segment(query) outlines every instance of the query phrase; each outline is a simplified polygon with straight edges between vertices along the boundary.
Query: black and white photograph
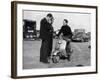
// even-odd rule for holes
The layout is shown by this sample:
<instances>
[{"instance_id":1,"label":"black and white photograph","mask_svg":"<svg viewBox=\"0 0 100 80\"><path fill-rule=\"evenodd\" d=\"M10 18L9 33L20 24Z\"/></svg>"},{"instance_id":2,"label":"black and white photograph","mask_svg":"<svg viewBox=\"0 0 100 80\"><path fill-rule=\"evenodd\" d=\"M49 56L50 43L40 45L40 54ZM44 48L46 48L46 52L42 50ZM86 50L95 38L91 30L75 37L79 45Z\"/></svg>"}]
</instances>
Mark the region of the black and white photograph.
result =
<instances>
[{"instance_id":1,"label":"black and white photograph","mask_svg":"<svg viewBox=\"0 0 100 80\"><path fill-rule=\"evenodd\" d=\"M83 13L67 12L60 12L36 11L32 11L24 10L23 13L23 69L27 69L42 68L48 68L71 67L75 67L82 66L82 67L91 65L91 27L91 14L87 13Z\"/></svg>"},{"instance_id":2,"label":"black and white photograph","mask_svg":"<svg viewBox=\"0 0 100 80\"><path fill-rule=\"evenodd\" d=\"M96 16L97 18L96 12L96 8L95 6L91 6L65 5L64 6L59 4L48 4L48 5L40 3L19 3L21 2L17 3L16 15L17 21L15 20L17 32L16 31L17 44L16 42L17 48L16 46L17 50L16 55L17 56L15 61L17 61L15 65L17 66L17 69L15 69L17 77L18 76L33 76L52 75L62 74L89 73L96 73L97 68L96 70L97 61L96 63L97 49L97 44L96 40L97 38L96 36L97 22Z\"/></svg>"}]
</instances>

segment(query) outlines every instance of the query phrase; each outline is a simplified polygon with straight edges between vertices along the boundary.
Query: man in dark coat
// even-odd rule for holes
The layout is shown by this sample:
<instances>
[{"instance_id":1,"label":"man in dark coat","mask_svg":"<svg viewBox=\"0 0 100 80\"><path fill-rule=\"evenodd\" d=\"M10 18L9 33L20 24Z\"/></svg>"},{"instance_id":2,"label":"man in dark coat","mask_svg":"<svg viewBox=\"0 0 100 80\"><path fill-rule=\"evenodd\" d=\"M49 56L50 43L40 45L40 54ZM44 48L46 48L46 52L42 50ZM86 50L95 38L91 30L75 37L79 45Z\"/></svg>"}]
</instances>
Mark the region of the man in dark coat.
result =
<instances>
[{"instance_id":1,"label":"man in dark coat","mask_svg":"<svg viewBox=\"0 0 100 80\"><path fill-rule=\"evenodd\" d=\"M41 20L40 25L40 37L42 40L40 51L40 62L47 63L49 63L49 59L51 55L52 48L53 38L53 29L52 25L53 21L53 17L52 14L48 13L50 14L47 14L47 16Z\"/></svg>"},{"instance_id":2,"label":"man in dark coat","mask_svg":"<svg viewBox=\"0 0 100 80\"><path fill-rule=\"evenodd\" d=\"M58 34L56 35L59 36L62 32L63 36L63 39L67 41L67 42L66 46L67 44L66 48L66 52L67 54L66 55L69 61L70 61L70 54L72 51L70 42L73 34L72 33L71 29L68 25L68 21L69 20L65 19L64 18L63 25L60 30Z\"/></svg>"}]
</instances>

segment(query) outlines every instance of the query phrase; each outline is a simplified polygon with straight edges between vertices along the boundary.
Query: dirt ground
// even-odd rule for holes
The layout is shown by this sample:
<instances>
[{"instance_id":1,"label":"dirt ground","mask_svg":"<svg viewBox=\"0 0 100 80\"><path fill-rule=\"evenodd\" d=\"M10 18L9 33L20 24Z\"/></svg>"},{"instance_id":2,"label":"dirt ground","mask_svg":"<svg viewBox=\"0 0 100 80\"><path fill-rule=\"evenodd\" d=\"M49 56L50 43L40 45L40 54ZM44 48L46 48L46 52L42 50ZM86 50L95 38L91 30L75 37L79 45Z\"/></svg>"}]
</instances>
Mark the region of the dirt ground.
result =
<instances>
[{"instance_id":1,"label":"dirt ground","mask_svg":"<svg viewBox=\"0 0 100 80\"><path fill-rule=\"evenodd\" d=\"M66 60L68 59L64 60L60 60L60 62L56 64L51 62L52 63L47 64L39 62L40 50L41 45L41 41L23 41L23 69L28 69L43 68L53 68L68 67L75 67L79 65L85 66L89 66L91 65L90 61L91 63L91 59L90 55L91 57L91 52L89 51L92 51L88 48L89 44L88 42L71 42L72 48L73 48L73 52L71 57L71 61ZM53 48L54 46L56 41L54 38L53 43Z\"/></svg>"}]
</instances>

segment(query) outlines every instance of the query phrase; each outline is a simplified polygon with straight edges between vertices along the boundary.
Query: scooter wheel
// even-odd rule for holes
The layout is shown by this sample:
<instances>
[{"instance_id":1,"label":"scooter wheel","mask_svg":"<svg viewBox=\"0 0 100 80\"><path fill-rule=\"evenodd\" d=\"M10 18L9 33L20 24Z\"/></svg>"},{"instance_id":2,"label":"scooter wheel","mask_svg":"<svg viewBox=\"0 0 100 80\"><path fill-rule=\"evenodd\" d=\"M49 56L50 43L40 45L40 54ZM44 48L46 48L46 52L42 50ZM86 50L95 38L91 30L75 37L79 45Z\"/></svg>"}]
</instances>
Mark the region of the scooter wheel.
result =
<instances>
[{"instance_id":1,"label":"scooter wheel","mask_svg":"<svg viewBox=\"0 0 100 80\"><path fill-rule=\"evenodd\" d=\"M59 63L60 57L58 56L54 56L52 59L53 63Z\"/></svg>"}]
</instances>

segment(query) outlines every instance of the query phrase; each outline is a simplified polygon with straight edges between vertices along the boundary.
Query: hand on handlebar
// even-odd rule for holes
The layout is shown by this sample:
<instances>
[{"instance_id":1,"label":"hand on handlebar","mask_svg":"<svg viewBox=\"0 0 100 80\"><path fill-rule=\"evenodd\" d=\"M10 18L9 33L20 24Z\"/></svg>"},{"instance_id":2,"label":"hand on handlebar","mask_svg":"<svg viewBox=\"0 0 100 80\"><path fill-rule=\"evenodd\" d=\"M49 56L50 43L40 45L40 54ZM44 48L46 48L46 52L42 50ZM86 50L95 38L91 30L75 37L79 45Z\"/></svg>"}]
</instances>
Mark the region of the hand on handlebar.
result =
<instances>
[{"instance_id":1,"label":"hand on handlebar","mask_svg":"<svg viewBox=\"0 0 100 80\"><path fill-rule=\"evenodd\" d=\"M60 36L56 35L56 39L60 38L58 37Z\"/></svg>"}]
</instances>

